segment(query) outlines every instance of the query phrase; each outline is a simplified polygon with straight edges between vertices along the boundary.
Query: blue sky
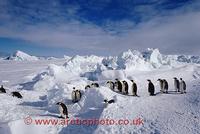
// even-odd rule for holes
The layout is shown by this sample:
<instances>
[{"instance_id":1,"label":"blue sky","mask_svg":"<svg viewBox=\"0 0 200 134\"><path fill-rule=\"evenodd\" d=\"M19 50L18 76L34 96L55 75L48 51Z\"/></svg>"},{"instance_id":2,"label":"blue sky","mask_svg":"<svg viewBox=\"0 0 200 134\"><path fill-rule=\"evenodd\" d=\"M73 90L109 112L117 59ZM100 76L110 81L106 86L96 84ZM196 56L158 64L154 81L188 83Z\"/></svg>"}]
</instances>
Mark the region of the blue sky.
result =
<instances>
[{"instance_id":1,"label":"blue sky","mask_svg":"<svg viewBox=\"0 0 200 134\"><path fill-rule=\"evenodd\" d=\"M197 0L0 0L0 52L12 52L16 50L21 50L29 53L33 55L54 56L73 55L77 54L84 55L88 54L105 55L115 55L128 49L144 50L147 48L159 48L164 53L169 54L173 54L177 53L182 54L191 54L200 55L200 2Z\"/></svg>"}]
</instances>

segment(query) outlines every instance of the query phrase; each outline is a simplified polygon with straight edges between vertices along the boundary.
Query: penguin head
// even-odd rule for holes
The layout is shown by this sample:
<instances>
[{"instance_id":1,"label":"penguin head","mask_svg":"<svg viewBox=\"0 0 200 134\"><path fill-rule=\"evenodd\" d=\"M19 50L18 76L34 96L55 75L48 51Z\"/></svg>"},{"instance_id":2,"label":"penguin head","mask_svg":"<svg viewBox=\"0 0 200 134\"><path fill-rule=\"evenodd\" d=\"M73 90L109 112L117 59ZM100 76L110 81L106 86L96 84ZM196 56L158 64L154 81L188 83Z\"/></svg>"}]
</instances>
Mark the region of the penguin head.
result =
<instances>
[{"instance_id":1,"label":"penguin head","mask_svg":"<svg viewBox=\"0 0 200 134\"><path fill-rule=\"evenodd\" d=\"M177 79L175 76L174 79Z\"/></svg>"},{"instance_id":2,"label":"penguin head","mask_svg":"<svg viewBox=\"0 0 200 134\"><path fill-rule=\"evenodd\" d=\"M160 79L156 80L158 81L162 80Z\"/></svg>"},{"instance_id":3,"label":"penguin head","mask_svg":"<svg viewBox=\"0 0 200 134\"><path fill-rule=\"evenodd\" d=\"M115 80L118 81L117 77Z\"/></svg>"},{"instance_id":4,"label":"penguin head","mask_svg":"<svg viewBox=\"0 0 200 134\"><path fill-rule=\"evenodd\" d=\"M134 80L129 80L132 82L134 82Z\"/></svg>"},{"instance_id":5,"label":"penguin head","mask_svg":"<svg viewBox=\"0 0 200 134\"><path fill-rule=\"evenodd\" d=\"M182 80L182 78L179 79Z\"/></svg>"},{"instance_id":6,"label":"penguin head","mask_svg":"<svg viewBox=\"0 0 200 134\"><path fill-rule=\"evenodd\" d=\"M151 80L149 79L146 80L149 82L151 82Z\"/></svg>"},{"instance_id":7,"label":"penguin head","mask_svg":"<svg viewBox=\"0 0 200 134\"><path fill-rule=\"evenodd\" d=\"M61 102L57 102L56 105L61 105Z\"/></svg>"},{"instance_id":8,"label":"penguin head","mask_svg":"<svg viewBox=\"0 0 200 134\"><path fill-rule=\"evenodd\" d=\"M75 89L75 87L72 88Z\"/></svg>"}]
</instances>

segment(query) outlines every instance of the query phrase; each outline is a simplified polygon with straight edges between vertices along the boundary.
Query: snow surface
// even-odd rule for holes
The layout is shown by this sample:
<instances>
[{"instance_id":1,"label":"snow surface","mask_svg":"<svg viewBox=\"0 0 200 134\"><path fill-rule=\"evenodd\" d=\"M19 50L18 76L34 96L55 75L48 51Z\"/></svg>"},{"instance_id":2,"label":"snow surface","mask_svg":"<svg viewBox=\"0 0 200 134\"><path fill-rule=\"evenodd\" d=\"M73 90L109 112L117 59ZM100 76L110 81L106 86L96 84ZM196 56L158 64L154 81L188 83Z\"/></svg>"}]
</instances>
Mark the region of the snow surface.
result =
<instances>
[{"instance_id":1,"label":"snow surface","mask_svg":"<svg viewBox=\"0 0 200 134\"><path fill-rule=\"evenodd\" d=\"M38 57L34 56L32 56L24 52L17 50L16 52L7 58L7 60L23 61L31 61L38 60Z\"/></svg>"},{"instance_id":2,"label":"snow surface","mask_svg":"<svg viewBox=\"0 0 200 134\"><path fill-rule=\"evenodd\" d=\"M0 94L0 134L42 134L46 133L53 134L64 134L69 133L76 134L80 133L85 134L99 133L112 134L130 133L131 134L200 134L200 66L198 63L198 57L189 56L161 55L158 49L148 49L144 52L141 52L133 50L129 50L120 54L115 57L81 56L75 56L71 58L65 57L65 59L26 61L0 61L0 82L8 89L6 94ZM127 125L95 125L91 126L83 125L70 125L66 126L58 125L54 126L50 125L25 125L23 118L30 116L34 119L58 119L58 108L55 104L60 100L67 105L70 118L91 119L127 119L131 120L139 117L144 120L144 124L139 126ZM106 81L115 79L126 80L131 87L131 79L135 80L138 86L138 95L141 97L135 97L131 96L131 91L129 88L129 96L123 95L113 91L106 87ZM187 87L187 94L178 94L174 92L173 85L173 77L182 78L186 81ZM169 94L161 94L157 80L159 78L166 79L169 83ZM83 95L80 101L75 104L71 102L71 93L74 87L80 89ZM147 79L151 79L156 88L156 96L149 96L147 90ZM100 88L93 88L85 90L85 86L95 81L100 84ZM10 93L17 90L23 95L23 99L13 98ZM114 99L115 103L106 106L102 103L104 99Z\"/></svg>"}]
</instances>

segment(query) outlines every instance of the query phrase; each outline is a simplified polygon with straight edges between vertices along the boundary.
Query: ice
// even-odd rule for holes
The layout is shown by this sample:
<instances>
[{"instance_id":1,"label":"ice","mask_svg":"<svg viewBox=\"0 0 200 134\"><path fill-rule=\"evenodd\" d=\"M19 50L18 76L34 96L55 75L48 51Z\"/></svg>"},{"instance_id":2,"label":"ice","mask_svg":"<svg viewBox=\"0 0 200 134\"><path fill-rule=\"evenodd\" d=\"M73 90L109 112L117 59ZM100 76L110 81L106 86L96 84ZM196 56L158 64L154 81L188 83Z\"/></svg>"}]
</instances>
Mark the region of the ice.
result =
<instances>
[{"instance_id":1,"label":"ice","mask_svg":"<svg viewBox=\"0 0 200 134\"><path fill-rule=\"evenodd\" d=\"M12 55L7 58L7 60L13 60L26 61L31 61L38 60L38 57L34 56L31 56L24 52L17 50L19 51L17 51Z\"/></svg>"},{"instance_id":2,"label":"ice","mask_svg":"<svg viewBox=\"0 0 200 134\"><path fill-rule=\"evenodd\" d=\"M134 50L129 50L122 53L117 56L103 57L91 55L89 56L75 56L71 57L65 56L65 58L48 60L49 59L27 60L13 60L9 61L3 60L0 61L0 81L6 88L7 94L0 94L0 134L19 134L36 133L41 134L45 133L56 134L61 134L70 133L74 134L81 133L85 134L92 133L109 133L113 134L130 133L146 134L157 133L172 133L191 134L200 132L200 124L199 120L200 116L200 96L199 92L200 88L200 68L198 56L174 55L162 55L158 49L148 49L142 52ZM131 120L139 117L144 120L144 124L140 126L126 125L96 125L92 126L82 125L55 126L51 125L27 125L23 122L25 117L30 116L34 119L58 119L59 113L56 103L61 101L67 105L70 119L76 118L85 119L127 119ZM116 78L127 81L129 86L129 95L118 94L117 90L113 91L106 87L106 82L110 80L114 81ZM174 92L173 81L173 77L182 78L186 81L187 87L187 94L178 94ZM161 94L157 80L159 78L166 79L169 84L169 94ZM82 92L82 99L77 103L72 103L71 94L74 87ZM149 96L147 90L147 79L151 79L156 89L156 96ZM133 97L131 87L131 78L137 83L139 97ZM13 91L18 91L23 95L23 99L13 98L10 93ZM100 87L96 88L85 89L85 86L94 82L99 83ZM115 103L107 105L103 103L103 99L114 99ZM23 57L24 53L19 55Z\"/></svg>"}]
</instances>

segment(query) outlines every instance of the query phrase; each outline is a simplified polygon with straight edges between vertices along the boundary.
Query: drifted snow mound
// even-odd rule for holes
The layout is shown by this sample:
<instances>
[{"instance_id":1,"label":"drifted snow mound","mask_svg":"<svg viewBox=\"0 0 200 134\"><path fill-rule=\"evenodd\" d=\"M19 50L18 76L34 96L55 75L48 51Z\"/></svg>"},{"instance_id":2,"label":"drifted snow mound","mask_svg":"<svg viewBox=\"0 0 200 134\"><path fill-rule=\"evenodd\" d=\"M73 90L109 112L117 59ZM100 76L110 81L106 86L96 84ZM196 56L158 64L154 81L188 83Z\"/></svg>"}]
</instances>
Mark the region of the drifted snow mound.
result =
<instances>
[{"instance_id":1,"label":"drifted snow mound","mask_svg":"<svg viewBox=\"0 0 200 134\"><path fill-rule=\"evenodd\" d=\"M31 61L38 60L38 57L29 55L28 54L18 50L19 51L17 51L12 55L7 58L7 60L11 60L22 61Z\"/></svg>"},{"instance_id":2,"label":"drifted snow mound","mask_svg":"<svg viewBox=\"0 0 200 134\"><path fill-rule=\"evenodd\" d=\"M79 55L73 57L64 64L66 70L67 70L74 74L79 74L81 75L85 73L86 72L92 72L96 70L97 68L97 64L102 62L103 57L102 59L102 57L94 56L95 55L87 56L77 56Z\"/></svg>"},{"instance_id":3,"label":"drifted snow mound","mask_svg":"<svg viewBox=\"0 0 200 134\"><path fill-rule=\"evenodd\" d=\"M73 80L74 76L71 73L66 70L64 66L58 66L54 64L50 64L47 68L47 69L35 76L32 80L33 81L31 81L26 84L32 84L33 90L37 90L44 91L51 89L56 83L66 83L71 80Z\"/></svg>"},{"instance_id":4,"label":"drifted snow mound","mask_svg":"<svg viewBox=\"0 0 200 134\"><path fill-rule=\"evenodd\" d=\"M169 55L164 55L160 53L159 49L152 49L148 48L146 51L142 52L140 52L136 50L129 50L118 55L119 56L113 57L107 57L102 60L102 64L107 67L108 70L115 69L121 70L119 69L128 70L133 70L148 71L154 69L165 67L172 68L170 67L175 67L183 64L184 63L200 63L200 57L196 56L187 56Z\"/></svg>"},{"instance_id":5,"label":"drifted snow mound","mask_svg":"<svg viewBox=\"0 0 200 134\"><path fill-rule=\"evenodd\" d=\"M112 57L104 58L102 64L110 69L111 67L111 69L115 69L120 70L120 69L125 70L149 70L153 68L153 66L149 63L151 62L146 61L146 60L141 52L134 50L130 50L129 48L129 50L120 54L116 57Z\"/></svg>"}]
</instances>

